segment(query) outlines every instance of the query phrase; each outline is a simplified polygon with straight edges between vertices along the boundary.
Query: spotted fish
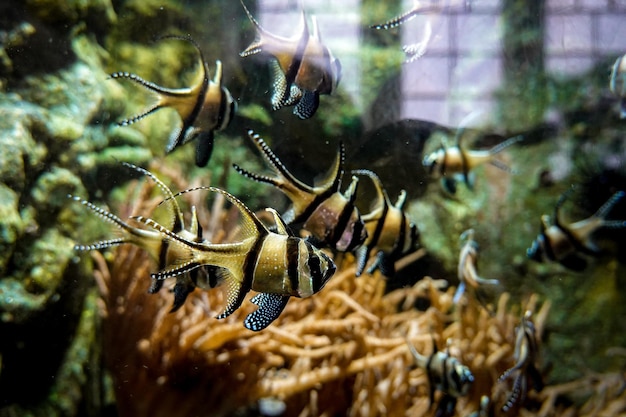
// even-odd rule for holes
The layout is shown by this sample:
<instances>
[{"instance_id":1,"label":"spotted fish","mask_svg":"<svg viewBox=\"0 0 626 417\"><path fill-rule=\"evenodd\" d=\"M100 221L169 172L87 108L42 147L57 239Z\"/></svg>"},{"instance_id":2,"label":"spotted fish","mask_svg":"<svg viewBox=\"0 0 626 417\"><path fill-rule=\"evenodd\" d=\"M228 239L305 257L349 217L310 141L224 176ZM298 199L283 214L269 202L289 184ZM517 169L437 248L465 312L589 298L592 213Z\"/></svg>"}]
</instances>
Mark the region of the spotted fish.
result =
<instances>
[{"instance_id":1,"label":"spotted fish","mask_svg":"<svg viewBox=\"0 0 626 417\"><path fill-rule=\"evenodd\" d=\"M162 108L169 107L175 109L182 121L182 126L174 130L171 135L166 150L167 154L187 142L197 139L196 164L201 167L206 166L212 153L214 141L214 131L220 131L227 127L235 114L237 105L228 89L222 85L222 61L216 60L216 72L212 81L209 77L209 68L197 43L190 38L169 36L168 38L183 40L192 44L198 52L202 68L191 87L175 89L163 87L145 80L134 74L126 72L116 72L110 75L113 79L127 79L138 84L147 89L157 94L157 100L153 105L141 113L119 122L120 126L126 126L134 123Z\"/></svg>"},{"instance_id":2,"label":"spotted fish","mask_svg":"<svg viewBox=\"0 0 626 417\"><path fill-rule=\"evenodd\" d=\"M273 92L271 103L274 110L287 106L295 105L293 113L302 119L308 119L314 115L319 105L319 95L324 94L331 94L336 90L341 76L341 66L339 60L335 58L329 48L322 43L315 16L311 16L312 28L312 33L308 25L304 12L301 13L300 24L300 32L293 37L287 38L272 34L264 29L252 15L242 1L240 1L249 19L255 27L257 32L256 38L240 55L245 57L263 52L272 56L276 59L271 63L273 76Z\"/></svg>"},{"instance_id":3,"label":"spotted fish","mask_svg":"<svg viewBox=\"0 0 626 417\"><path fill-rule=\"evenodd\" d=\"M525 400L527 394L529 378L537 391L541 390L543 386L541 375L535 365L538 354L538 347L535 326L531 319L531 312L527 310L519 325L516 330L516 337L514 355L515 365L508 369L498 378L498 382L502 382L510 377L514 377L513 389L506 402L502 407L502 411L506 412L519 405Z\"/></svg>"},{"instance_id":4,"label":"spotted fish","mask_svg":"<svg viewBox=\"0 0 626 417\"><path fill-rule=\"evenodd\" d=\"M235 164L234 168L241 174L256 181L273 185L285 193L293 204L283 216L287 224L303 224L303 228L311 233L315 241L342 252L352 251L363 243L367 236L367 232L358 210L355 205L358 177L353 177L350 185L345 193L340 192L342 175L344 171L345 149L341 143L335 163L324 180L317 186L311 187L296 179L285 167L260 136L251 130L247 134L260 152L267 163L276 175L271 177L252 173Z\"/></svg>"},{"instance_id":5,"label":"spotted fish","mask_svg":"<svg viewBox=\"0 0 626 417\"><path fill-rule=\"evenodd\" d=\"M170 240L157 231L135 227L117 216L91 203L76 196L68 195L74 200L84 205L104 220L116 225L122 231L122 236L114 239L104 240L87 245L76 245L74 249L80 251L99 250L127 243L133 244L145 249L157 263L159 269L166 268L182 255L178 246L170 246ZM122 164L145 175L154 181L166 198L163 201L170 215L170 219L167 228L173 233L194 242L205 242L195 207L192 207L191 222L189 229L185 228L183 213L169 188L153 174L143 168L127 163ZM207 289L215 287L218 283L214 271L210 269L200 269L176 277L176 283L173 289L174 295L173 312L181 307L190 292L194 290L196 286ZM149 292L156 293L162 288L164 281L153 279Z\"/></svg>"},{"instance_id":6,"label":"spotted fish","mask_svg":"<svg viewBox=\"0 0 626 417\"><path fill-rule=\"evenodd\" d=\"M595 232L603 228L626 228L626 220L606 220L606 217L616 203L624 197L625 193L621 190L615 193L589 218L570 224L565 224L560 220L559 211L572 189L561 195L555 207L554 214L554 224L550 224L549 216L543 215L541 219L541 232L527 251L528 258L540 262L546 260L555 261L574 271L583 271L587 265L586 255L596 256L602 253L592 238Z\"/></svg>"},{"instance_id":7,"label":"spotted fish","mask_svg":"<svg viewBox=\"0 0 626 417\"><path fill-rule=\"evenodd\" d=\"M428 356L423 355L419 353L411 342L407 338L407 344L417 366L425 371L429 381L430 389L429 398L432 405L434 401L434 393L437 388L445 394L437 408L437 415L452 415L449 410L453 411L458 397L467 395L474 380L474 377L469 368L461 363L458 359L450 356L448 349L444 352L438 350L436 344L433 339L433 353Z\"/></svg>"},{"instance_id":8,"label":"spotted fish","mask_svg":"<svg viewBox=\"0 0 626 417\"><path fill-rule=\"evenodd\" d=\"M257 331L264 329L278 317L285 307L290 297L308 297L320 291L333 275L336 269L334 262L329 256L306 240L293 235L279 214L271 208L266 209L273 214L276 225L277 233L271 231L237 198L225 191L214 187L198 187L188 191L204 189L221 194L240 210L242 217L242 240L232 243L215 244L190 240L162 226L152 219L139 216L135 217L136 221L143 223L169 240L171 246L176 248L176 252L179 256L165 268L151 276L160 280L185 274L204 266L216 267L215 272L221 285L225 287L227 302L226 308L217 318L225 318L234 312L242 303L247 293L251 290L258 292L251 300L259 308L245 318L244 326L250 330Z\"/></svg>"},{"instance_id":9,"label":"spotted fish","mask_svg":"<svg viewBox=\"0 0 626 417\"><path fill-rule=\"evenodd\" d=\"M469 229L462 233L461 238L465 242L460 252L457 270L457 275L459 280L459 284L452 301L457 304L467 285L475 289L482 285L499 285L498 279L486 279L479 276L477 269L478 250L479 248L478 244L474 239L474 229Z\"/></svg>"},{"instance_id":10,"label":"spotted fish","mask_svg":"<svg viewBox=\"0 0 626 417\"><path fill-rule=\"evenodd\" d=\"M459 128L455 140L455 145L447 146L444 142L439 149L425 156L423 160L423 164L429 171L430 175L434 178L441 178L445 189L453 195L456 191L456 183L458 179L462 180L469 189L473 189L473 178L470 172L477 166L488 163L506 172L512 172L511 168L498 159L495 159L495 155L501 152L508 147L524 139L522 136L516 136L508 139L488 150L472 150L466 149L461 146L461 140L465 128Z\"/></svg>"},{"instance_id":11,"label":"spotted fish","mask_svg":"<svg viewBox=\"0 0 626 417\"><path fill-rule=\"evenodd\" d=\"M357 263L356 276L360 276L364 270L372 251L376 251L376 260L367 271L370 275L378 268L384 276L391 276L395 274L394 262L406 255L416 250L419 244L419 231L417 227L410 219L404 210L404 206L406 202L406 192L402 190L395 205L392 204L386 191L377 175L370 170L356 170L351 172L356 175L364 175L370 178L374 184L377 194L377 198L370 213L362 216L367 232L367 238L363 244L356 252Z\"/></svg>"}]
</instances>

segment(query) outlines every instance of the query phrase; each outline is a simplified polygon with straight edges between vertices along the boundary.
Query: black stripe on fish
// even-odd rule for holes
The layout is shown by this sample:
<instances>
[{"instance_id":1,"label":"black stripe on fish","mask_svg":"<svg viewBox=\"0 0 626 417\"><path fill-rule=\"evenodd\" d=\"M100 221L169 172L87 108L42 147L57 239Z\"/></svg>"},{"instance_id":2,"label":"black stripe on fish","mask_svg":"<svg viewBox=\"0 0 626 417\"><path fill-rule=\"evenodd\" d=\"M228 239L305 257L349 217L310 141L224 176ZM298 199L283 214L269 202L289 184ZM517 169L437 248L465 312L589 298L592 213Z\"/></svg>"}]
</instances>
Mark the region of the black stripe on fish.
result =
<instances>
[{"instance_id":1,"label":"black stripe on fish","mask_svg":"<svg viewBox=\"0 0 626 417\"><path fill-rule=\"evenodd\" d=\"M435 349L432 354L428 357L425 369L429 383L429 404L432 404L434 401L434 394L436 387L436 383L435 374L432 368L434 358L437 351L435 345L434 347Z\"/></svg>"},{"instance_id":2,"label":"black stripe on fish","mask_svg":"<svg viewBox=\"0 0 626 417\"><path fill-rule=\"evenodd\" d=\"M368 245L368 251L377 245L381 234L384 228L384 224L389 210L389 206L385 202L383 205L383 210L380 218L376 225L376 227L372 236L371 241Z\"/></svg>"},{"instance_id":3,"label":"black stripe on fish","mask_svg":"<svg viewBox=\"0 0 626 417\"><path fill-rule=\"evenodd\" d=\"M393 259L397 259L403 254L404 250L404 246L406 238L406 231L408 226L406 216L403 210L401 212L401 219L400 223L399 234L396 239L392 250L389 256Z\"/></svg>"},{"instance_id":4,"label":"black stripe on fish","mask_svg":"<svg viewBox=\"0 0 626 417\"><path fill-rule=\"evenodd\" d=\"M297 76L302 64L302 59L304 55L305 50L310 38L307 31L307 36L302 36L299 41L298 45L291 61L287 70L284 74L285 80L285 89L282 96L280 100L277 104L281 107L289 100L291 90L291 86L295 83Z\"/></svg>"},{"instance_id":5,"label":"black stripe on fish","mask_svg":"<svg viewBox=\"0 0 626 417\"><path fill-rule=\"evenodd\" d=\"M300 239L293 237L288 237L286 241L286 250L287 274L292 290L292 291L297 292L299 287L299 272L300 267L299 250Z\"/></svg>"},{"instance_id":6,"label":"black stripe on fish","mask_svg":"<svg viewBox=\"0 0 626 417\"><path fill-rule=\"evenodd\" d=\"M320 291L324 282L324 278L321 269L320 259L316 256L314 256L313 248L310 243L305 241L306 246L308 254L307 265L312 277L312 287L314 294Z\"/></svg>"}]
</instances>

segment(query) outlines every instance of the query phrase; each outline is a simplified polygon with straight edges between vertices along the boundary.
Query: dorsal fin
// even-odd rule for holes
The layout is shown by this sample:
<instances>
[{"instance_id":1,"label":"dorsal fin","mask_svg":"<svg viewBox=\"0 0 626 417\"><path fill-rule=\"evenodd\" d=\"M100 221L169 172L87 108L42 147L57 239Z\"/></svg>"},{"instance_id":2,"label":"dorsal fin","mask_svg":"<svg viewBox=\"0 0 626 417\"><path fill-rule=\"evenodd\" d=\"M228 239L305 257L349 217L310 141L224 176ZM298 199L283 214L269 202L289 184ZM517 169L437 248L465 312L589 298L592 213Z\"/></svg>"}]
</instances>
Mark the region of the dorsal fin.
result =
<instances>
[{"instance_id":1,"label":"dorsal fin","mask_svg":"<svg viewBox=\"0 0 626 417\"><path fill-rule=\"evenodd\" d=\"M614 205L625 195L624 191L618 191L613 194L596 212L593 217L601 218L605 218L608 214Z\"/></svg>"},{"instance_id":2,"label":"dorsal fin","mask_svg":"<svg viewBox=\"0 0 626 417\"><path fill-rule=\"evenodd\" d=\"M356 200L357 192L358 185L359 181L358 177L353 175L352 180L347 190L344 192L344 196L348 199L348 204L352 206L353 206Z\"/></svg>"},{"instance_id":3,"label":"dorsal fin","mask_svg":"<svg viewBox=\"0 0 626 417\"><path fill-rule=\"evenodd\" d=\"M276 35L271 33L264 29L251 13L242 0L239 0L249 20L254 26L256 30L256 36L254 41L243 51L238 54L242 57L245 57L260 53L263 49L267 42L278 44L286 44L293 43L296 38L304 43L308 42L309 34L309 29L304 15L304 11L301 7L301 21L300 23L301 31L291 38Z\"/></svg>"},{"instance_id":4,"label":"dorsal fin","mask_svg":"<svg viewBox=\"0 0 626 417\"><path fill-rule=\"evenodd\" d=\"M176 233L184 229L184 219L183 214L177 201L173 196L173 194L169 187L149 171L143 168L127 162L120 162L125 166L138 172L139 172L148 177L156 184L164 195L165 199L158 204L160 205L167 202L167 208L172 218L172 225L171 230Z\"/></svg>"},{"instance_id":5,"label":"dorsal fin","mask_svg":"<svg viewBox=\"0 0 626 417\"><path fill-rule=\"evenodd\" d=\"M284 235L291 236L295 236L293 232L289 227L284 221L280 215L275 209L271 208L266 208L266 211L268 211L273 215L277 229L278 233Z\"/></svg>"},{"instance_id":6,"label":"dorsal fin","mask_svg":"<svg viewBox=\"0 0 626 417\"><path fill-rule=\"evenodd\" d=\"M399 194L395 205L393 206L398 210L402 211L404 210L404 206L406 203L406 198L407 194L405 190L403 189L402 189Z\"/></svg>"},{"instance_id":7,"label":"dorsal fin","mask_svg":"<svg viewBox=\"0 0 626 417\"><path fill-rule=\"evenodd\" d=\"M359 175L364 175L370 178L375 188L377 196L377 201L372 204L372 207L376 208L383 207L390 204L389 199L380 179L377 174L370 170L364 169L360 169L358 170L353 170L352 173Z\"/></svg>"},{"instance_id":8,"label":"dorsal fin","mask_svg":"<svg viewBox=\"0 0 626 417\"><path fill-rule=\"evenodd\" d=\"M203 239L203 230L198 218L197 210L195 206L191 206L191 223L189 231L192 234L196 236L196 238L197 242L201 242Z\"/></svg>"},{"instance_id":9,"label":"dorsal fin","mask_svg":"<svg viewBox=\"0 0 626 417\"><path fill-rule=\"evenodd\" d=\"M264 235L270 232L269 231L253 212L238 199L233 195L219 188L210 186L199 186L178 192L173 196L176 197L183 194L200 190L206 190L222 194L229 202L238 208L242 215L242 228L246 237L254 235Z\"/></svg>"},{"instance_id":10,"label":"dorsal fin","mask_svg":"<svg viewBox=\"0 0 626 417\"><path fill-rule=\"evenodd\" d=\"M324 181L319 185L327 190L338 191L341 185L341 178L344 172L345 158L345 146L342 141L340 141L337 156L334 161L333 166L329 170Z\"/></svg>"},{"instance_id":11,"label":"dorsal fin","mask_svg":"<svg viewBox=\"0 0 626 417\"><path fill-rule=\"evenodd\" d=\"M576 187L572 186L560 196L555 206L554 210L553 219L555 226L559 227L559 228L563 229L563 226L560 220L560 209L561 207L569 197L575 189L575 188Z\"/></svg>"}]
</instances>

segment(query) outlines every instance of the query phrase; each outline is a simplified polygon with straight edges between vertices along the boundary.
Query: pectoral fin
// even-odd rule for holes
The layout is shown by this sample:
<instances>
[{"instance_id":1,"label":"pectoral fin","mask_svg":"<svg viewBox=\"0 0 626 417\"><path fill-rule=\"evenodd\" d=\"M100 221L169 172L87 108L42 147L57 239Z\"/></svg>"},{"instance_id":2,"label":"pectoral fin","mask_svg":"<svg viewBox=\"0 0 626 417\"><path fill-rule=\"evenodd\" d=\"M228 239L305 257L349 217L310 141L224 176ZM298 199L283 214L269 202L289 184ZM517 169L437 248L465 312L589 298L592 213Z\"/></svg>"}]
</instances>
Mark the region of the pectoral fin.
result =
<instances>
[{"instance_id":1,"label":"pectoral fin","mask_svg":"<svg viewBox=\"0 0 626 417\"><path fill-rule=\"evenodd\" d=\"M258 309L247 316L244 322L245 327L253 331L259 331L269 326L281 314L288 302L290 297L278 294L264 293L259 293L251 299L251 302L258 305Z\"/></svg>"}]
</instances>

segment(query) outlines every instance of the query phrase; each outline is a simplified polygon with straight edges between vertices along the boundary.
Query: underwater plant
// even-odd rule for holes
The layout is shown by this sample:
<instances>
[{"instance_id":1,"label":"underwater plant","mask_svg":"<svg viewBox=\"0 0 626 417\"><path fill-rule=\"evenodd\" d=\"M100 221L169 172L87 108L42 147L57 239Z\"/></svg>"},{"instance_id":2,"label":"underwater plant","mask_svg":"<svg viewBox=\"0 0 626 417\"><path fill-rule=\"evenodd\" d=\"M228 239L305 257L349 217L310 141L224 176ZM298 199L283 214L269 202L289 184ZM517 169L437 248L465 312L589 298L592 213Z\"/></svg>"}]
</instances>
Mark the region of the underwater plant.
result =
<instances>
[{"instance_id":1,"label":"underwater plant","mask_svg":"<svg viewBox=\"0 0 626 417\"><path fill-rule=\"evenodd\" d=\"M146 253L131 245L122 245L113 251L110 263L98 252L93 253L96 266L95 277L99 288L105 363L112 376L119 416L170 416L255 414L276 406L285 415L334 415L403 416L432 415L439 409L430 403L429 377L423 369L414 366L408 339L418 352L431 353L433 341L441 346L447 343L449 353L471 369L474 379L471 389L456 402L455 415L468 415L480 408L486 396L496 415L529 415L538 411L552 415L579 410L571 402L562 400L583 390L590 393L601 385L603 378L614 380L619 377L613 374L565 386L547 386L539 393L532 391L509 413L500 412L513 390L512 381L497 379L515 364L516 327L520 322L521 311L533 311L533 320L540 350L550 303L534 296L517 306L506 292L500 298L492 313L468 293L456 305L453 300L456 288L444 280L424 276L413 285L386 293L384 280L379 272L355 279L356 265L354 259L347 256L338 265L337 275L313 298L292 300L274 323L259 333L245 329L240 322L254 308L248 302L222 321L214 318L226 301L221 291L193 291L179 310L170 313L171 295L166 292L148 293L152 263ZM206 234L214 242L228 240L235 232L228 220L236 212L223 208L224 199L209 207L192 192L182 197L193 198ZM160 201L147 198L153 185L146 182L132 212L148 216ZM613 390L604 400L594 399L595 408L614 407L625 394ZM395 264L398 270L425 253L422 249ZM438 404L444 394L436 392L433 401Z\"/></svg>"}]
</instances>

